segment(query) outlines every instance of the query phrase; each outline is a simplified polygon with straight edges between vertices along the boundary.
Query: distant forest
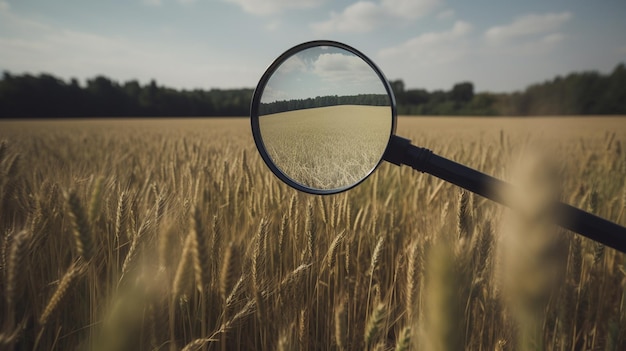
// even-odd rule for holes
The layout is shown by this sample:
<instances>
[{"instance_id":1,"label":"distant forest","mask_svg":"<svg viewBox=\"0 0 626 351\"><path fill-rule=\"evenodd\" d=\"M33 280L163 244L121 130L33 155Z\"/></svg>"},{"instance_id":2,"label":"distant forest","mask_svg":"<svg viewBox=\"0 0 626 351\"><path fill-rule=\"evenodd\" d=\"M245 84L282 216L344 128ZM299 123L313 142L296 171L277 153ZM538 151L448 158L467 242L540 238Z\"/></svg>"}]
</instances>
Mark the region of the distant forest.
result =
<instances>
[{"instance_id":1,"label":"distant forest","mask_svg":"<svg viewBox=\"0 0 626 351\"><path fill-rule=\"evenodd\" d=\"M342 105L358 105L381 106L387 106L390 104L388 94L360 94L358 95L349 95L339 96L335 95L329 96L318 96L314 98L301 99L283 100L267 103L261 103L259 107L259 115L269 114L302 109Z\"/></svg>"},{"instance_id":2,"label":"distant forest","mask_svg":"<svg viewBox=\"0 0 626 351\"><path fill-rule=\"evenodd\" d=\"M4 72L0 84L0 118L40 117L163 117L186 116L248 116L253 89L178 90L158 85L154 80L145 85L133 80L121 84L101 75L81 84L74 78L67 82L48 74L34 75L27 74L19 75ZM406 89L402 80L390 81L396 98L399 115L562 115L626 114L626 67L622 62L609 75L592 72L573 73L531 86L520 92L508 93L475 92L472 82L463 82L456 84L449 90L428 91L423 89ZM299 102L315 104L315 98ZM276 112L284 108L279 106L281 102L275 104ZM334 97L318 97L330 99Z\"/></svg>"}]
</instances>

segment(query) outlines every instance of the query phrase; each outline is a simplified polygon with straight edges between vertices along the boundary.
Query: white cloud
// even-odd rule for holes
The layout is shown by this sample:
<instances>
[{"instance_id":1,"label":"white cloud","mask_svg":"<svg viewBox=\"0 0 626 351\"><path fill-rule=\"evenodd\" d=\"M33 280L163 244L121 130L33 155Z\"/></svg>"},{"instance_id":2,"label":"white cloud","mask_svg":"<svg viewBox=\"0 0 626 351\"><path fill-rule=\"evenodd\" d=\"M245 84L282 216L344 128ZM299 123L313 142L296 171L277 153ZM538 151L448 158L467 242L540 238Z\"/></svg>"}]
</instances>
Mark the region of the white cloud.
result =
<instances>
[{"instance_id":1,"label":"white cloud","mask_svg":"<svg viewBox=\"0 0 626 351\"><path fill-rule=\"evenodd\" d=\"M341 82L344 84L355 84L371 80L372 74L372 69L360 58L356 56L333 53L325 53L320 55L313 63L312 72L321 78L326 81L336 81Z\"/></svg>"},{"instance_id":2,"label":"white cloud","mask_svg":"<svg viewBox=\"0 0 626 351\"><path fill-rule=\"evenodd\" d=\"M409 21L426 15L432 12L440 4L442 0L382 0L378 2L360 0L345 8L342 12L331 12L329 20L314 23L310 26L317 34L324 34L336 32L343 32L360 33L369 32L387 23L391 23L399 21Z\"/></svg>"},{"instance_id":3,"label":"white cloud","mask_svg":"<svg viewBox=\"0 0 626 351\"><path fill-rule=\"evenodd\" d=\"M268 15L278 13L290 9L300 9L313 8L321 5L325 0L222 0L228 2L233 3L239 6L246 12L256 15Z\"/></svg>"},{"instance_id":4,"label":"white cloud","mask_svg":"<svg viewBox=\"0 0 626 351\"><path fill-rule=\"evenodd\" d=\"M8 70L28 71L35 67L42 72L51 72L56 74L85 76L99 73L119 71L121 69L132 75L146 73L147 66L144 62L167 60L162 54L155 55L133 43L121 38L112 38L93 34L53 28L41 24L32 27L38 35L34 37L23 36L10 38L0 36L0 44L4 49L0 55L0 60ZM41 32L41 27L46 28Z\"/></svg>"},{"instance_id":5,"label":"white cloud","mask_svg":"<svg viewBox=\"0 0 626 351\"><path fill-rule=\"evenodd\" d=\"M351 32L355 33L364 32L368 32L379 26L384 21L385 13L380 11L380 5L374 3L369 1L359 1L345 8L343 12L339 13L332 12L329 20L323 22L313 23L311 27L315 32L320 33L345 32Z\"/></svg>"},{"instance_id":6,"label":"white cloud","mask_svg":"<svg viewBox=\"0 0 626 351\"><path fill-rule=\"evenodd\" d=\"M264 88L263 93L261 97L261 102L264 103L270 103L276 101L288 100L290 98L290 94L284 90L276 89L271 85L266 85Z\"/></svg>"},{"instance_id":7,"label":"white cloud","mask_svg":"<svg viewBox=\"0 0 626 351\"><path fill-rule=\"evenodd\" d=\"M288 74L294 72L306 72L308 69L307 65L299 55L294 55L280 65L280 69L276 73L283 74Z\"/></svg>"},{"instance_id":8,"label":"white cloud","mask_svg":"<svg viewBox=\"0 0 626 351\"><path fill-rule=\"evenodd\" d=\"M470 23L458 20L445 30L422 33L398 45L379 50L376 56L377 62L388 78L393 79L399 78L404 80L408 87L416 87L430 89L448 89L455 83L466 80L475 81L476 72L468 68L476 63L477 56L474 36L472 35L473 27Z\"/></svg>"},{"instance_id":9,"label":"white cloud","mask_svg":"<svg viewBox=\"0 0 626 351\"><path fill-rule=\"evenodd\" d=\"M563 12L561 13L531 14L516 18L513 22L507 25L497 26L492 27L485 32L485 38L491 43L498 44L507 43L513 40L526 38L545 35L555 34L554 32L561 28L561 26L572 18L571 12Z\"/></svg>"},{"instance_id":10,"label":"white cloud","mask_svg":"<svg viewBox=\"0 0 626 351\"><path fill-rule=\"evenodd\" d=\"M462 56L466 47L466 39L472 28L471 24L463 21L457 21L451 29L439 32L430 32L422 34L407 41L400 45L383 49L379 51L379 56L384 59L399 59L409 58L413 64L431 65L450 62L455 60Z\"/></svg>"},{"instance_id":11,"label":"white cloud","mask_svg":"<svg viewBox=\"0 0 626 351\"><path fill-rule=\"evenodd\" d=\"M155 78L159 83L178 88L211 88L206 84L222 84L222 88L228 88L219 81L230 82L231 86L250 86L250 77L258 74L262 67L255 67L253 63L245 66L239 58L212 57L208 60L194 59L200 57L197 49L158 40L151 42L133 40L124 37L112 36L65 29L20 16L10 12L0 12L0 60L3 69L19 74L28 72L32 74L49 73L66 80L72 76L82 80L103 74L114 80L125 81L133 78L145 83ZM2 33L4 27L11 28L11 35ZM206 77L216 77L208 83Z\"/></svg>"}]
</instances>

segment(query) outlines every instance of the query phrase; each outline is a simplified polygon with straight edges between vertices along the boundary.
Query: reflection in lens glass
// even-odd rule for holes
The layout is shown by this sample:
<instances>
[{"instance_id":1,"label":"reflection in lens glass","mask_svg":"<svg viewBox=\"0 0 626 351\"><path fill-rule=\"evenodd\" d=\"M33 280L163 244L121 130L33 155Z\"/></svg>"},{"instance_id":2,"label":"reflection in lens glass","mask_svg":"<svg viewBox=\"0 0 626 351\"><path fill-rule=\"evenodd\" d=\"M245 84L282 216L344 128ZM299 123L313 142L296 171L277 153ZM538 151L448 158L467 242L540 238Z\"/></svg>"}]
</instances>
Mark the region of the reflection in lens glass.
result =
<instances>
[{"instance_id":1,"label":"reflection in lens glass","mask_svg":"<svg viewBox=\"0 0 626 351\"><path fill-rule=\"evenodd\" d=\"M369 175L381 159L389 139L393 121L391 103L384 84L374 70L359 57L341 48L317 46L303 50L284 61L269 79L263 91L259 108L259 126L261 137L267 153L277 167L292 180L308 188L323 190L341 189L355 184Z\"/></svg>"}]
</instances>

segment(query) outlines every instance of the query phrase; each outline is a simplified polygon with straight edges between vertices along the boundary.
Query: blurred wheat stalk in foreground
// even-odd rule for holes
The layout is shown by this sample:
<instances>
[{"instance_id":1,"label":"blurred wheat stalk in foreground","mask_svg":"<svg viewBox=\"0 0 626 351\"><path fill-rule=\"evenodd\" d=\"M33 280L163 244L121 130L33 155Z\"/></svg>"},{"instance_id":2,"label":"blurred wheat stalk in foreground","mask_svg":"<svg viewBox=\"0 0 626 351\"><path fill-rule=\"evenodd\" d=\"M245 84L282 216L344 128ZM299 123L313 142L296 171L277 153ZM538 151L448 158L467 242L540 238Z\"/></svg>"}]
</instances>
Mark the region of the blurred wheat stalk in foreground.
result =
<instances>
[{"instance_id":1,"label":"blurred wheat stalk in foreground","mask_svg":"<svg viewBox=\"0 0 626 351\"><path fill-rule=\"evenodd\" d=\"M0 349L197 350L242 350L265 349L292 350L537 350L626 349L626 273L624 255L549 225L545 196L568 196L563 200L624 225L626 157L621 150L625 133L565 139L560 143L564 176L555 187L552 176L530 171L527 181L540 191L527 195L527 212L506 213L488 201L413 171L384 165L368 181L347 193L322 198L300 194L279 183L257 157L245 122L212 120L146 124L129 122L121 127L103 122L38 125L6 125L0 149L0 275L1 307ZM498 176L511 178L501 170L525 144L524 135L486 129L485 135L442 144L440 133L424 133L416 128L406 132L443 155Z\"/></svg>"}]
</instances>

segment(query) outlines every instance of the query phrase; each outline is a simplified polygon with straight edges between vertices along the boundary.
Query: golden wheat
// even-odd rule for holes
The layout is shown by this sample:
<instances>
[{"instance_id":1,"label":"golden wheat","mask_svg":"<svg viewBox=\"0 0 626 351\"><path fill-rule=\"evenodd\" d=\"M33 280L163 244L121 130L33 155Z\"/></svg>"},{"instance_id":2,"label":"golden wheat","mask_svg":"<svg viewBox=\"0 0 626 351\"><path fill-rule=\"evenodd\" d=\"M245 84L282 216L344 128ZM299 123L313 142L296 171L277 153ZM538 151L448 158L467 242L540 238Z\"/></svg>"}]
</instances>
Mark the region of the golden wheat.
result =
<instances>
[{"instance_id":1,"label":"golden wheat","mask_svg":"<svg viewBox=\"0 0 626 351\"><path fill-rule=\"evenodd\" d=\"M571 233L543 230L545 220L531 213L550 214L538 200L517 224L500 206L427 175L385 164L359 186L345 193L323 197L300 194L278 181L267 169L254 148L247 119L202 119L194 120L153 120L0 122L0 225L2 256L0 349L90 349L172 350L189 349L252 350L260 349L341 350L381 349L502 350L530 348L549 350L597 349L626 350L624 255ZM620 119L558 119L400 118L398 132L446 157L508 180L515 179L515 156L536 143L537 130L549 136L551 153L558 155L563 177L558 183L568 202L625 225L626 186L624 182L626 129ZM79 257L89 267L86 274L71 273ZM507 276L515 276L517 292L503 282ZM511 259L521 264L512 272ZM519 313L510 306L526 306Z\"/></svg>"},{"instance_id":2,"label":"golden wheat","mask_svg":"<svg viewBox=\"0 0 626 351\"><path fill-rule=\"evenodd\" d=\"M67 196L67 200L69 207L69 213L72 220L74 237L78 254L88 261L93 257L95 248L94 247L94 240L90 226L83 207L75 191L71 191Z\"/></svg>"},{"instance_id":3,"label":"golden wheat","mask_svg":"<svg viewBox=\"0 0 626 351\"><path fill-rule=\"evenodd\" d=\"M45 325L50 317L53 313L67 292L72 283L85 271L85 265L81 262L75 262L66 272L61 279L55 291L48 301L44 309L42 314L39 318L39 325Z\"/></svg>"}]
</instances>

